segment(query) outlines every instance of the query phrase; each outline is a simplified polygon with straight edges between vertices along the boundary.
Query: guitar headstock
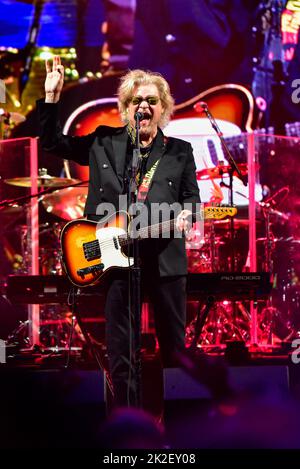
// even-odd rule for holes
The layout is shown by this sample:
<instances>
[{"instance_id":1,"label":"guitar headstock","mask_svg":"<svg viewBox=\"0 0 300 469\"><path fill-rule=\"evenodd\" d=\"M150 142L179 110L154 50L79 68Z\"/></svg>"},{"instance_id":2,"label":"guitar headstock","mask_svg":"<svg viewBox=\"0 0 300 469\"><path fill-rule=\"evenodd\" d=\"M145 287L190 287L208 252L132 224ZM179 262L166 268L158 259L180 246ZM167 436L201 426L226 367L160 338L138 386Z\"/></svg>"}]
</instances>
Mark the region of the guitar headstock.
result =
<instances>
[{"instance_id":1,"label":"guitar headstock","mask_svg":"<svg viewBox=\"0 0 300 469\"><path fill-rule=\"evenodd\" d=\"M204 219L216 219L218 220L223 219L227 217L231 217L235 216L237 212L237 208L236 207L228 206L208 206L204 208Z\"/></svg>"}]
</instances>

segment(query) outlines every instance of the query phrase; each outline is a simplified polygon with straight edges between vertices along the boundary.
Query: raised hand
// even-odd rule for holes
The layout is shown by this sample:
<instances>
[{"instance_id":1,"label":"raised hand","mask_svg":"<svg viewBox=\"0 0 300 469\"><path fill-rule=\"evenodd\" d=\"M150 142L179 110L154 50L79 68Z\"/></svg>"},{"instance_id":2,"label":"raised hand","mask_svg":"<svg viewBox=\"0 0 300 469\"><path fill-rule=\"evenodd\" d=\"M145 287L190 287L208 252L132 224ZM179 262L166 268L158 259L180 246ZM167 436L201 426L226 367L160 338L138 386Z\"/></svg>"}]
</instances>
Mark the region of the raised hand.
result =
<instances>
[{"instance_id":1,"label":"raised hand","mask_svg":"<svg viewBox=\"0 0 300 469\"><path fill-rule=\"evenodd\" d=\"M64 68L61 64L61 60L59 56L53 56L52 66L50 61L46 58L45 65L46 69L45 92L46 97L45 102L58 102L63 87L64 79Z\"/></svg>"},{"instance_id":2,"label":"raised hand","mask_svg":"<svg viewBox=\"0 0 300 469\"><path fill-rule=\"evenodd\" d=\"M180 232L184 231L186 235L189 232L192 226L191 221L191 217L192 213L190 210L184 209L179 214L176 219L176 227L179 232Z\"/></svg>"}]
</instances>

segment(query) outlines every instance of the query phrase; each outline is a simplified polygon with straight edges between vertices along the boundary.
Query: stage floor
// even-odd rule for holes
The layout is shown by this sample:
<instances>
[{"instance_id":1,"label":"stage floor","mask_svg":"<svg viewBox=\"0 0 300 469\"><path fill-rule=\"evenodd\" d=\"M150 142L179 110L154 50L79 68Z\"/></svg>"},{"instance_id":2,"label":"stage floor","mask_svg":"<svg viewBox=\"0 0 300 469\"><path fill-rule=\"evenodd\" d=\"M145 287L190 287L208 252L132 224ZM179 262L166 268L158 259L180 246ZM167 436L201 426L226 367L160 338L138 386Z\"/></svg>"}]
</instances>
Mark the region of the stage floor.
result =
<instances>
[{"instance_id":1,"label":"stage floor","mask_svg":"<svg viewBox=\"0 0 300 469\"><path fill-rule=\"evenodd\" d=\"M164 426L170 448L217 447L241 447L241 442L237 436L237 426L242 426L252 446L267 447L276 443L277 447L298 447L294 437L289 434L298 428L300 401L300 365L292 362L291 354L285 353L236 354L233 346L228 355L216 354L202 356L186 354L181 367L162 370L157 354L144 354L142 364L143 408ZM0 364L1 386L0 390L1 424L1 448L102 448L100 439L102 425L106 422L110 414L110 399L103 372L92 363L71 356L67 369L65 353L44 356L37 352L33 357L28 353L8 360L6 364ZM282 437L275 432L270 441L270 431L282 424L282 418L284 425L281 431ZM258 430L260 444L254 437ZM227 437L229 424L231 438ZM229 387L233 394L226 394ZM241 425L241 416L246 419Z\"/></svg>"}]
</instances>

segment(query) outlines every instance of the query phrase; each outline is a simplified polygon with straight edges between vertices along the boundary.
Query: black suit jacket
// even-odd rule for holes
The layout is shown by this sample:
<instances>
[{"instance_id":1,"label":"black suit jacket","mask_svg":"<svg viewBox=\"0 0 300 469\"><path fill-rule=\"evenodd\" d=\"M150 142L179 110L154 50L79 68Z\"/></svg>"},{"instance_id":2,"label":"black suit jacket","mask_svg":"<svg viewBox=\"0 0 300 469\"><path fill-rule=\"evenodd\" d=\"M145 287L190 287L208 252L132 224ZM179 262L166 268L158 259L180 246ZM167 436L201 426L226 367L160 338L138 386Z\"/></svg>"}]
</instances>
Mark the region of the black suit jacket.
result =
<instances>
[{"instance_id":1,"label":"black suit jacket","mask_svg":"<svg viewBox=\"0 0 300 469\"><path fill-rule=\"evenodd\" d=\"M40 137L42 146L44 150L66 159L71 159L82 165L89 165L90 175L88 195L85 210L85 215L96 215L99 204L106 203L111 203L119 210L119 197L123 192L123 180L128 136L126 127L115 128L106 126L99 126L93 133L86 136L74 137L63 135L58 120L59 106L56 104L49 104L42 101L37 101L40 125ZM166 203L195 204L200 202L198 185L196 178L196 168L191 145L187 142L174 138L165 138L159 129L158 142L148 158L155 160L160 159L157 169L152 179L147 197L149 204L156 203ZM144 251L144 262L157 263L161 276L178 275L183 275L187 273L187 263L184 238L144 241L148 244Z\"/></svg>"}]
</instances>

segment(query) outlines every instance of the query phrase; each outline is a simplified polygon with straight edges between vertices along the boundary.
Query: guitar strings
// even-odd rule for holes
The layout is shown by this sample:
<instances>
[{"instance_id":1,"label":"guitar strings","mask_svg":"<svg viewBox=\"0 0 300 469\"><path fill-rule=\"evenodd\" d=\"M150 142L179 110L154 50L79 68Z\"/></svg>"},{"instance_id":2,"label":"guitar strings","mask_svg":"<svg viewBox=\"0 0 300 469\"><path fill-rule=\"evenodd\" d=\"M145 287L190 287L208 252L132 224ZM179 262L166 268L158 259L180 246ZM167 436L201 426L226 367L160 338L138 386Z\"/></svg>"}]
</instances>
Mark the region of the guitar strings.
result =
<instances>
[{"instance_id":1,"label":"guitar strings","mask_svg":"<svg viewBox=\"0 0 300 469\"><path fill-rule=\"evenodd\" d=\"M173 219L174 220L169 220L159 223L144 227L140 229L140 233L148 232L150 228L151 231L162 229L169 224L171 229L172 228L174 227L175 220ZM133 239L129 234L125 233L118 236L117 237L118 240L121 245L120 238L125 240L123 241L127 242L132 241ZM99 241L100 248L102 246L109 246L112 242L113 244L113 239L111 238L107 240ZM222 209L219 211L224 211L224 207L212 207L215 209ZM227 211L227 215L229 215L228 210ZM206 209L208 208L210 207L206 207ZM214 210L211 211L214 212Z\"/></svg>"}]
</instances>

